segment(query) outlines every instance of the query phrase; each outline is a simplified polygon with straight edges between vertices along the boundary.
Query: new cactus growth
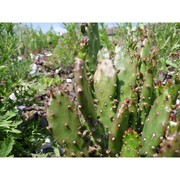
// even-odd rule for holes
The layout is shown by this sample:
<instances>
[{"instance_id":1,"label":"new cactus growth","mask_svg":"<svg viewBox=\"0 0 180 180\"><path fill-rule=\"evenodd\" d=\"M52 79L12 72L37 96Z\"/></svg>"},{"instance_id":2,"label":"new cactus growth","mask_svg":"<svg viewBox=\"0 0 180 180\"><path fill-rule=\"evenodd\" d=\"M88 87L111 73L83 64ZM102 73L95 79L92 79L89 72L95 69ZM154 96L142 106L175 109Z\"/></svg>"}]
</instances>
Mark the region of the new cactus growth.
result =
<instances>
[{"instance_id":1,"label":"new cactus growth","mask_svg":"<svg viewBox=\"0 0 180 180\"><path fill-rule=\"evenodd\" d=\"M122 157L139 157L140 141L140 139L138 133L131 129L128 129L125 133L123 137L123 144L120 155Z\"/></svg>"}]
</instances>

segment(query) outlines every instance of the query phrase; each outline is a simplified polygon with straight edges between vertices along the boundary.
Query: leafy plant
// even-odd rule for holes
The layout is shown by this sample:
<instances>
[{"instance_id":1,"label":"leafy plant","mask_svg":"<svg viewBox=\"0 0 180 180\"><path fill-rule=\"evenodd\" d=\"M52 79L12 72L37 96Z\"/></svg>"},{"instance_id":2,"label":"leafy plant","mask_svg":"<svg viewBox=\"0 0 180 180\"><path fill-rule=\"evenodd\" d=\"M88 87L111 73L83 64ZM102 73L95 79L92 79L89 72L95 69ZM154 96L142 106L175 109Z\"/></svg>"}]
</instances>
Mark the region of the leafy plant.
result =
<instances>
[{"instance_id":1,"label":"leafy plant","mask_svg":"<svg viewBox=\"0 0 180 180\"><path fill-rule=\"evenodd\" d=\"M107 31L108 25L106 25L103 23L99 23L99 27L100 25L99 30L100 42L102 46L103 47L108 49L109 50L113 50L113 40L109 40L111 39L108 37Z\"/></svg>"},{"instance_id":2,"label":"leafy plant","mask_svg":"<svg viewBox=\"0 0 180 180\"><path fill-rule=\"evenodd\" d=\"M15 144L13 137L7 137L2 143L0 149L0 157L7 157L11 152L13 148L14 142Z\"/></svg>"},{"instance_id":3,"label":"leafy plant","mask_svg":"<svg viewBox=\"0 0 180 180\"><path fill-rule=\"evenodd\" d=\"M39 103L33 99L37 93L39 89L35 89L35 84L31 86L30 84L24 82L30 81L29 75L30 67L32 60L28 58L23 60L18 60L17 58L18 54L19 42L16 30L16 24L10 23L0 23L0 131L1 135L0 140L0 157L13 157L32 156L31 153L36 151L35 150L45 138L47 131L46 131L38 126L38 121L33 121L30 123L24 121L20 112L18 108L21 105L28 105L37 104ZM47 86L53 85L54 81L49 82L49 79L44 79L41 83L45 83L47 88ZM40 141L37 143L35 143L39 137Z\"/></svg>"},{"instance_id":4,"label":"leafy plant","mask_svg":"<svg viewBox=\"0 0 180 180\"><path fill-rule=\"evenodd\" d=\"M77 23L63 23L64 26L67 31L67 33L66 33L60 37L58 45L55 48L52 53L52 56L46 61L45 66L47 66L55 69L61 66L67 66L71 65L74 61L74 58L78 51L79 51L79 47L78 43L80 39L80 33L78 27L79 27Z\"/></svg>"},{"instance_id":5,"label":"leafy plant","mask_svg":"<svg viewBox=\"0 0 180 180\"><path fill-rule=\"evenodd\" d=\"M29 56L30 53L40 53L44 50L42 49L51 50L58 44L59 36L52 27L45 33L43 32L41 28L40 28L36 30L33 29L32 24L29 28L27 25L18 24L20 25L16 26L16 35L17 35L19 39L18 46L18 50L20 54L24 55Z\"/></svg>"},{"instance_id":6,"label":"leafy plant","mask_svg":"<svg viewBox=\"0 0 180 180\"><path fill-rule=\"evenodd\" d=\"M167 64L168 65L172 67L179 68L180 68L179 60L180 56L179 57L180 45L180 39L179 41L180 32L179 23L151 23L153 24L148 24L148 26L152 31L154 35L155 38L154 39L156 43L159 50L158 51L159 57L161 57L161 62L160 62L163 67L163 69L167 69L165 65ZM164 66L162 65L165 64Z\"/></svg>"},{"instance_id":7,"label":"leafy plant","mask_svg":"<svg viewBox=\"0 0 180 180\"><path fill-rule=\"evenodd\" d=\"M11 23L0 23L0 66L3 65L10 63L14 57L16 57L18 53L17 52L18 46L17 41L18 43L18 39L16 35L15 37L15 29L14 31L15 24Z\"/></svg>"}]
</instances>

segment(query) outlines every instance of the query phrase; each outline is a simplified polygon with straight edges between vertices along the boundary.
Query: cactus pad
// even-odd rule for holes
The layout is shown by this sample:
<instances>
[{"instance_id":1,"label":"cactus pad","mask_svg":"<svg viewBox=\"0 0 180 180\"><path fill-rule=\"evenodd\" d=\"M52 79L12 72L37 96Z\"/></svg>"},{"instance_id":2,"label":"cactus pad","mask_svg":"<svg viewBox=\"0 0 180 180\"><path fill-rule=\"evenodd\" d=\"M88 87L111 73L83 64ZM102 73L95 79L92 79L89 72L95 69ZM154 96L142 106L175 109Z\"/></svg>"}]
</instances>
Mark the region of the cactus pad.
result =
<instances>
[{"instance_id":1,"label":"cactus pad","mask_svg":"<svg viewBox=\"0 0 180 180\"><path fill-rule=\"evenodd\" d=\"M115 112L113 109L114 103L114 99L116 91L117 84L117 73L114 67L113 68L113 64L112 60L108 59L107 59L100 62L94 75L94 86L96 97L98 101L97 106L97 113L100 118L100 120L103 124L108 130L111 129L112 123L112 119L114 118Z\"/></svg>"},{"instance_id":2,"label":"cactus pad","mask_svg":"<svg viewBox=\"0 0 180 180\"><path fill-rule=\"evenodd\" d=\"M49 106L47 109L47 118L49 125L52 130L53 135L59 144L63 147L64 155L67 157L75 157L86 156L88 155L88 151L84 141L81 136L81 134L80 130L81 124L79 120L79 116L78 116L76 107L75 107L73 102L71 102L68 98L67 99L63 93L60 92L56 94L52 94L52 95L49 102Z\"/></svg>"},{"instance_id":3,"label":"cactus pad","mask_svg":"<svg viewBox=\"0 0 180 180\"><path fill-rule=\"evenodd\" d=\"M139 157L140 140L140 139L137 133L131 129L128 129L125 133L123 137L123 145L121 151L121 157Z\"/></svg>"}]
</instances>

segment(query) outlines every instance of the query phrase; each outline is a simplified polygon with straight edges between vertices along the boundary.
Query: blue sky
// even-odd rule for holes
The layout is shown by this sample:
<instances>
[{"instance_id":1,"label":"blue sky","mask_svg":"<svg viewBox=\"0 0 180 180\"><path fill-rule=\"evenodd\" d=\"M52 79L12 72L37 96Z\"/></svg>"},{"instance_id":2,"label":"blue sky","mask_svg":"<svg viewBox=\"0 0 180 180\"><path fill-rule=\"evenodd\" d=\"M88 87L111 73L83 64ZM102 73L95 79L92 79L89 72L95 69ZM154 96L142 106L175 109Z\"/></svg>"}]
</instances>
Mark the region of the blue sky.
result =
<instances>
[{"instance_id":1,"label":"blue sky","mask_svg":"<svg viewBox=\"0 0 180 180\"><path fill-rule=\"evenodd\" d=\"M66 32L66 29L63 28L63 24L62 23L21 23L23 24L27 24L29 26L32 24L32 25L34 29L38 29L39 26L42 30L44 32L48 31L50 29L51 25L57 33L58 32L62 33ZM106 23L104 24L108 24L109 27L115 26L117 24L115 23Z\"/></svg>"}]
</instances>

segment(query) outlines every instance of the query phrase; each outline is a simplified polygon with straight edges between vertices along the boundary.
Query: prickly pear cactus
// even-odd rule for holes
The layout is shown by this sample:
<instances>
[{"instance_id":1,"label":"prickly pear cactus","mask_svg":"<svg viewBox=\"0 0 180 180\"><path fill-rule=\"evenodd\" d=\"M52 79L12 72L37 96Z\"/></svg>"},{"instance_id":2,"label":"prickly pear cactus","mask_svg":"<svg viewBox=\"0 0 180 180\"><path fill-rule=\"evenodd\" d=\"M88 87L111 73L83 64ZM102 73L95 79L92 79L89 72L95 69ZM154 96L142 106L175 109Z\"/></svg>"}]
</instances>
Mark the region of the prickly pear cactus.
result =
<instances>
[{"instance_id":1,"label":"prickly pear cactus","mask_svg":"<svg viewBox=\"0 0 180 180\"><path fill-rule=\"evenodd\" d=\"M144 156L151 156L155 153L157 148L162 141L164 136L168 121L171 110L172 103L172 99L168 92L169 91L166 91L156 99L151 109L147 118L146 118L144 127L142 133L141 142L142 140L142 147L140 151L140 154Z\"/></svg>"},{"instance_id":2,"label":"prickly pear cactus","mask_svg":"<svg viewBox=\"0 0 180 180\"><path fill-rule=\"evenodd\" d=\"M93 103L93 99L91 94L90 87L88 83L86 70L85 63L83 60L77 58L75 64L74 75L75 73L75 87L77 96L78 106L78 107L82 113L86 122L89 127L90 132L91 131L95 142L100 145L104 148L106 145L106 143L104 141L104 128L101 122L98 121L96 111Z\"/></svg>"},{"instance_id":3,"label":"prickly pear cactus","mask_svg":"<svg viewBox=\"0 0 180 180\"><path fill-rule=\"evenodd\" d=\"M79 118L78 112L76 107L68 98L67 99L63 93L60 92L56 94L51 93L51 97L49 102L49 106L47 109L47 116L50 128L51 128L53 135L57 141L63 148L64 156L71 157L78 157L87 156L88 154L88 150L83 139L82 138L82 132L80 131L81 125Z\"/></svg>"},{"instance_id":4,"label":"prickly pear cactus","mask_svg":"<svg viewBox=\"0 0 180 180\"><path fill-rule=\"evenodd\" d=\"M131 98L131 97L133 93L132 90L134 89L132 88L136 86L136 79L137 69L135 60L132 58L130 56L125 48L117 48L116 50L116 54L114 60L114 64L117 70L119 70L118 77L118 91L120 103L119 101L119 107L120 107L122 102L123 102L125 98Z\"/></svg>"},{"instance_id":5,"label":"prickly pear cactus","mask_svg":"<svg viewBox=\"0 0 180 180\"><path fill-rule=\"evenodd\" d=\"M117 84L117 72L113 65L113 63L111 59L106 59L102 61L101 60L94 75L94 88L97 101L97 114L100 118L100 120L103 124L107 131L109 131L110 130L112 126L112 122L114 117L116 108L114 100L115 99Z\"/></svg>"},{"instance_id":6,"label":"prickly pear cactus","mask_svg":"<svg viewBox=\"0 0 180 180\"><path fill-rule=\"evenodd\" d=\"M118 76L117 87L117 98L119 102L118 105L119 108L126 97L130 99L129 108L130 121L131 127L135 128L137 125L137 120L138 96L136 90L137 83L138 65L137 58L132 56L128 54L127 50L124 48L116 47L116 53L114 59L114 64L116 68L118 71L117 78Z\"/></svg>"},{"instance_id":7,"label":"prickly pear cactus","mask_svg":"<svg viewBox=\"0 0 180 180\"><path fill-rule=\"evenodd\" d=\"M119 156L120 151L122 147L123 143L122 139L125 132L128 129L129 125L129 116L128 105L130 101L127 97L123 102L123 103L117 112L114 119L111 131L109 133L109 148L111 156Z\"/></svg>"},{"instance_id":8,"label":"prickly pear cactus","mask_svg":"<svg viewBox=\"0 0 180 180\"><path fill-rule=\"evenodd\" d=\"M81 25L81 29L84 36L87 37L88 37L89 41L88 50L86 56L86 62L88 71L94 73L96 69L97 63L97 56L98 52L100 49L100 41L99 36L98 23L82 23Z\"/></svg>"},{"instance_id":9,"label":"prickly pear cactus","mask_svg":"<svg viewBox=\"0 0 180 180\"><path fill-rule=\"evenodd\" d=\"M112 157L180 157L179 119L178 121L179 113L176 102L180 88L180 77L178 69L174 70L172 79L166 78L160 81L158 78L161 71L159 64L158 50L154 43L152 33L145 27L138 29L136 34L129 30L124 47L116 46L112 57L107 49L100 49L98 33L98 25L94 23L81 26L84 37L81 41L80 45L81 47L78 56L75 60L74 77L76 97L76 101L74 102L68 99L62 92L55 94L51 93L51 96L47 110L47 118L53 134L58 143L62 146L66 157L72 156L79 157L85 156Z\"/></svg>"}]
</instances>

